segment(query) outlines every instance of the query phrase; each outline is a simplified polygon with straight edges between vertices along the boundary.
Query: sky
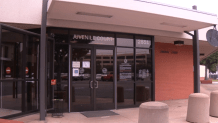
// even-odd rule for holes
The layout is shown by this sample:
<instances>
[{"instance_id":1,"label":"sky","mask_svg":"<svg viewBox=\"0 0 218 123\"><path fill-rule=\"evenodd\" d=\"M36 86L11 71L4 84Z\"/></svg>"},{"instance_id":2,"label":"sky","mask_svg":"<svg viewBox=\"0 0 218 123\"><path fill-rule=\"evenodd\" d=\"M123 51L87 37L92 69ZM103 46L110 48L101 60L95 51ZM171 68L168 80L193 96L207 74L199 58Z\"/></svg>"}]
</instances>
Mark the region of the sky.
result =
<instances>
[{"instance_id":1,"label":"sky","mask_svg":"<svg viewBox=\"0 0 218 123\"><path fill-rule=\"evenodd\" d=\"M150 0L153 1L160 3L164 3L166 4L178 6L192 9L192 6L195 5L197 6L197 10L205 12L217 14L218 16L218 0Z\"/></svg>"}]
</instances>

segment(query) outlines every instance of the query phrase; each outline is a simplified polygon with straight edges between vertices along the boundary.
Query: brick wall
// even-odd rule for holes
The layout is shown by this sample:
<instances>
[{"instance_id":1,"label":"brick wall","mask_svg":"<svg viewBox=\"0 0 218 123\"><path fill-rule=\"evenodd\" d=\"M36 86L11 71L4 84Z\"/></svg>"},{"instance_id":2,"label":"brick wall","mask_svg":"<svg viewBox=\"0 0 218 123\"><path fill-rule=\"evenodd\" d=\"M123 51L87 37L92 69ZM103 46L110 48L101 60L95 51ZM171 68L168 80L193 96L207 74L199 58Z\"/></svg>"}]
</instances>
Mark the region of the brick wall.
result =
<instances>
[{"instance_id":1,"label":"brick wall","mask_svg":"<svg viewBox=\"0 0 218 123\"><path fill-rule=\"evenodd\" d=\"M155 87L155 91L156 97L155 95L156 101L161 100L184 99L188 97L193 91L194 86L193 81L193 53L192 46L188 45L180 46L175 46L174 44L166 43L161 43L157 42L156 44L155 42L155 80L156 84ZM161 52L165 52L166 53L161 53Z\"/></svg>"}]
</instances>

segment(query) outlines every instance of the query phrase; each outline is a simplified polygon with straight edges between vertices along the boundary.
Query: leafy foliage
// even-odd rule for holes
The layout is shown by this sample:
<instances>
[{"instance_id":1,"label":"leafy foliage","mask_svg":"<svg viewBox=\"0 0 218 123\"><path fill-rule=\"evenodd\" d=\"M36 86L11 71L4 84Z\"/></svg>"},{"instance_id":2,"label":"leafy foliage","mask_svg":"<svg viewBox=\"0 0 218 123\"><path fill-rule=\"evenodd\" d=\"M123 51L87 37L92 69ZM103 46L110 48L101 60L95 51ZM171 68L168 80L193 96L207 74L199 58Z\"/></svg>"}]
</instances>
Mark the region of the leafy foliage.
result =
<instances>
[{"instance_id":1,"label":"leafy foliage","mask_svg":"<svg viewBox=\"0 0 218 123\"><path fill-rule=\"evenodd\" d=\"M207 66L211 73L212 72L216 72L216 68L218 63L218 51L212 54L208 57L204 59L199 63L202 65L207 65Z\"/></svg>"}]
</instances>

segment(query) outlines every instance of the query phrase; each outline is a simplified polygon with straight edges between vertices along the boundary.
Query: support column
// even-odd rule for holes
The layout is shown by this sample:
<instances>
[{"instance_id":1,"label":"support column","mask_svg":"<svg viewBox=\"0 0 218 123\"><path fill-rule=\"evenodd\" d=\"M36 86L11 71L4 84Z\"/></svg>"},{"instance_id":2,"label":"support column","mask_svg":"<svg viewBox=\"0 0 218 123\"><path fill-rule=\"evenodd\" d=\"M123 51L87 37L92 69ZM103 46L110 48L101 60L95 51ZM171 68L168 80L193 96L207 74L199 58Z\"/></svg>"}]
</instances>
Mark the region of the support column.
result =
<instances>
[{"instance_id":1,"label":"support column","mask_svg":"<svg viewBox=\"0 0 218 123\"><path fill-rule=\"evenodd\" d=\"M46 80L45 79L47 74L45 73L46 71L46 67L47 69L46 64L46 30L47 14L47 6L48 0L42 0L42 14L41 27L41 31L40 48L40 71L39 69L40 77L39 81L40 83L40 98L39 96L40 100L40 120L45 120L46 111L45 106L46 105L45 102L45 84Z\"/></svg>"},{"instance_id":2,"label":"support column","mask_svg":"<svg viewBox=\"0 0 218 123\"><path fill-rule=\"evenodd\" d=\"M194 69L194 93L200 93L200 72L199 65L200 67L199 53L200 55L199 50L199 41L198 30L196 30L194 31L193 42L193 53Z\"/></svg>"},{"instance_id":3,"label":"support column","mask_svg":"<svg viewBox=\"0 0 218 123\"><path fill-rule=\"evenodd\" d=\"M199 67L200 65L199 54L200 56L199 49L199 37L198 30L196 30L194 31L193 40L193 54L194 70L194 93L200 93L200 71ZM192 8L195 10L197 10L197 6L194 5Z\"/></svg>"}]
</instances>

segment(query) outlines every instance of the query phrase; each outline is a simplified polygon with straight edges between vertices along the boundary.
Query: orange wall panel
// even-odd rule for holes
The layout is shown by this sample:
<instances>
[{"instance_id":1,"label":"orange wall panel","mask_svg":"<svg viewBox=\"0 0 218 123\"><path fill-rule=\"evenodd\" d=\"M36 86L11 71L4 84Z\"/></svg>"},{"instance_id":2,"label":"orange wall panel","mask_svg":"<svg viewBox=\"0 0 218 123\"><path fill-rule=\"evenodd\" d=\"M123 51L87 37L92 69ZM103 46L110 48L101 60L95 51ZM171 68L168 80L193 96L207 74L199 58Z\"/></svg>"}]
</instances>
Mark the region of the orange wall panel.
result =
<instances>
[{"instance_id":1,"label":"orange wall panel","mask_svg":"<svg viewBox=\"0 0 218 123\"><path fill-rule=\"evenodd\" d=\"M180 46L175 46L174 44L166 43L162 43L156 42L155 45L155 97L157 101L164 100L183 99L188 98L189 95L194 92L193 73L193 51L192 46L188 45ZM161 51L166 51L169 53L161 53ZM177 52L177 54L174 53Z\"/></svg>"}]
</instances>

